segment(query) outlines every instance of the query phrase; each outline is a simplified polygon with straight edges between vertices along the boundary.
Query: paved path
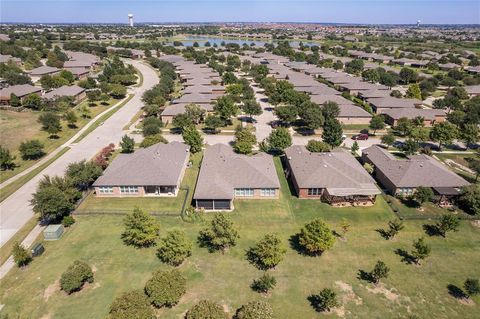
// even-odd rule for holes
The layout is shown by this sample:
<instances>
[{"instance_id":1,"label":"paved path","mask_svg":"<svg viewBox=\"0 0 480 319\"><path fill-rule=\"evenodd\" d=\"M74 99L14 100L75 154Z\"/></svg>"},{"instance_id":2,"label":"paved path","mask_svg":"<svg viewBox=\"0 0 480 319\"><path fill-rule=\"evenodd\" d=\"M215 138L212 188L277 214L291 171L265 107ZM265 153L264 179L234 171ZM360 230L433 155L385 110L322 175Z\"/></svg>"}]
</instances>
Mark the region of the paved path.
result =
<instances>
[{"instance_id":1,"label":"paved path","mask_svg":"<svg viewBox=\"0 0 480 319\"><path fill-rule=\"evenodd\" d=\"M252 85L255 95L256 100L262 108L263 112L261 115L254 117L256 121L255 125L256 131L256 137L258 142L262 141L269 136L272 130L270 122L277 120L273 112L274 107L268 102L268 97L264 94L259 92L262 90L257 86Z\"/></svg>"},{"instance_id":2,"label":"paved path","mask_svg":"<svg viewBox=\"0 0 480 319\"><path fill-rule=\"evenodd\" d=\"M33 212L30 203L31 198L40 179L45 175L62 175L69 163L91 158L103 147L111 143L118 143L124 133L123 128L138 111L143 105L141 98L144 91L150 88L158 82L158 76L151 68L138 61L130 61L143 75L144 80L142 86L131 89L135 96L101 125L79 142L80 143L70 145L71 149L68 151L6 199L0 203L0 247L6 242L33 216Z\"/></svg>"}]
</instances>

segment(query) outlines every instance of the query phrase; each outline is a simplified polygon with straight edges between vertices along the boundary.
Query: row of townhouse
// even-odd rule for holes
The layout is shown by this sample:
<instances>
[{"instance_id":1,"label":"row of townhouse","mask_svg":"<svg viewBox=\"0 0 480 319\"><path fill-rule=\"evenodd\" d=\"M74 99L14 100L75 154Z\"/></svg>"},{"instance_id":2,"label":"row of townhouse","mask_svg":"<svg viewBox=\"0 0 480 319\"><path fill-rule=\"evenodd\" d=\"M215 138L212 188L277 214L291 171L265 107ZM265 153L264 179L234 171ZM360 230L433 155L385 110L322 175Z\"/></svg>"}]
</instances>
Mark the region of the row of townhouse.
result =
<instances>
[{"instance_id":1,"label":"row of townhouse","mask_svg":"<svg viewBox=\"0 0 480 319\"><path fill-rule=\"evenodd\" d=\"M35 94L46 100L53 100L60 97L69 97L73 98L74 102L77 103L84 99L86 96L86 90L76 85L67 86L67 85L54 89L48 92L44 92L44 91L41 87L33 86L29 84L23 84L21 85L15 85L4 88L0 90L0 104L5 106L10 105L12 95L16 96L23 102L26 97L32 94Z\"/></svg>"}]
</instances>

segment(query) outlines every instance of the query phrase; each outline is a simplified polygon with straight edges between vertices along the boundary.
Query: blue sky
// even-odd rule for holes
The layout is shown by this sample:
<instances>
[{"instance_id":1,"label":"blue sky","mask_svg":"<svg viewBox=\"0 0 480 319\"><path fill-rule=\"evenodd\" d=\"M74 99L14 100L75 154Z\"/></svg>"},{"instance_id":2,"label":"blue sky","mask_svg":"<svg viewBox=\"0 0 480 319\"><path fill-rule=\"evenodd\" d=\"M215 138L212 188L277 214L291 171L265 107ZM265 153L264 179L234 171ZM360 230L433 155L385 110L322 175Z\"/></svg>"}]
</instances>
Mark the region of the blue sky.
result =
<instances>
[{"instance_id":1,"label":"blue sky","mask_svg":"<svg viewBox=\"0 0 480 319\"><path fill-rule=\"evenodd\" d=\"M128 13L133 13L137 22L184 22L255 21L268 22L272 21L297 22L376 23L414 23L420 19L422 23L451 24L455 23L470 24L480 24L480 0L340 0L237 0L148 0L0 0L0 22L83 22L126 23Z\"/></svg>"}]
</instances>

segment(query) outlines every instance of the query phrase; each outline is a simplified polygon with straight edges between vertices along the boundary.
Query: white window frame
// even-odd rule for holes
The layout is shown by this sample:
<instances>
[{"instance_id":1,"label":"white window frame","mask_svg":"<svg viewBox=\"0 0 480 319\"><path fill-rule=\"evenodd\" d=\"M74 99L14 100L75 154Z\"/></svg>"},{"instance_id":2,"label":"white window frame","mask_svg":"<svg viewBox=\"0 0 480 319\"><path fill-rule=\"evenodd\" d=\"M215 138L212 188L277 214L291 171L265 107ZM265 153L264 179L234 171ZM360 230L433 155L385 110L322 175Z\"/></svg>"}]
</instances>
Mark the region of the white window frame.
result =
<instances>
[{"instance_id":1,"label":"white window frame","mask_svg":"<svg viewBox=\"0 0 480 319\"><path fill-rule=\"evenodd\" d=\"M123 194L138 194L138 186L120 186L120 193Z\"/></svg>"},{"instance_id":2,"label":"white window frame","mask_svg":"<svg viewBox=\"0 0 480 319\"><path fill-rule=\"evenodd\" d=\"M252 188L235 188L234 192L235 196L242 197L253 197L254 195L254 189Z\"/></svg>"},{"instance_id":3,"label":"white window frame","mask_svg":"<svg viewBox=\"0 0 480 319\"><path fill-rule=\"evenodd\" d=\"M99 193L102 194L112 194L113 192L113 187L109 186L99 186L98 189L99 189Z\"/></svg>"},{"instance_id":4,"label":"white window frame","mask_svg":"<svg viewBox=\"0 0 480 319\"><path fill-rule=\"evenodd\" d=\"M274 188L262 188L260 191L260 196L265 197L274 197L276 194L276 189Z\"/></svg>"},{"instance_id":5,"label":"white window frame","mask_svg":"<svg viewBox=\"0 0 480 319\"><path fill-rule=\"evenodd\" d=\"M307 196L320 196L321 194L321 188L308 188L307 194L309 195Z\"/></svg>"}]
</instances>

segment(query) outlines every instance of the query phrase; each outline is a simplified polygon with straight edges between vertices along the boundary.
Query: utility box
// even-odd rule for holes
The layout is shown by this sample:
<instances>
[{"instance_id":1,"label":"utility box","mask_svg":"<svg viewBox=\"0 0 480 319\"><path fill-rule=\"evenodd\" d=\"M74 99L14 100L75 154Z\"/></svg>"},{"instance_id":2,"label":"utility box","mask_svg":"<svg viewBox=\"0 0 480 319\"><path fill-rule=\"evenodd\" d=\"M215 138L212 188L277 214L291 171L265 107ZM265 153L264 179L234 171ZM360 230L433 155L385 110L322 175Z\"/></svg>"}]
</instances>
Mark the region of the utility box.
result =
<instances>
[{"instance_id":1,"label":"utility box","mask_svg":"<svg viewBox=\"0 0 480 319\"><path fill-rule=\"evenodd\" d=\"M64 229L63 225L59 224L54 224L56 225L51 225L47 226L43 232L45 241L46 240L56 240L60 238L64 231Z\"/></svg>"},{"instance_id":2,"label":"utility box","mask_svg":"<svg viewBox=\"0 0 480 319\"><path fill-rule=\"evenodd\" d=\"M36 257L42 255L45 249L42 243L36 243L31 249L31 253L33 257Z\"/></svg>"}]
</instances>

